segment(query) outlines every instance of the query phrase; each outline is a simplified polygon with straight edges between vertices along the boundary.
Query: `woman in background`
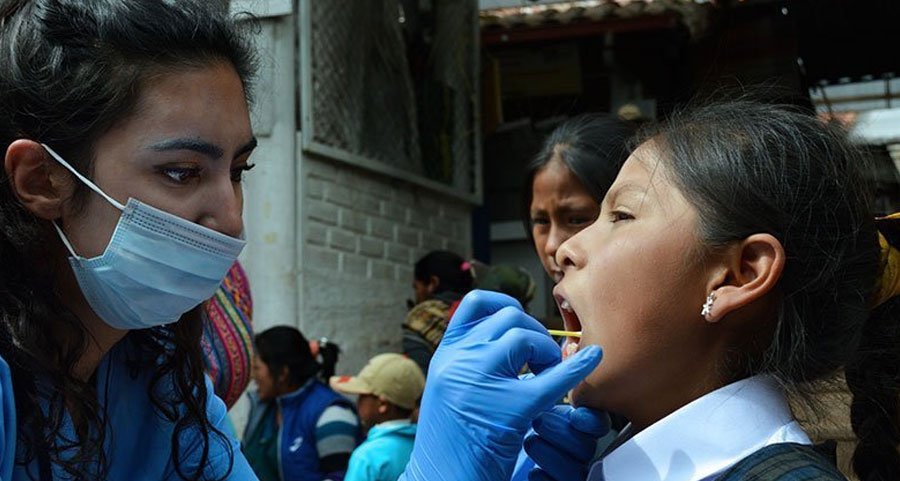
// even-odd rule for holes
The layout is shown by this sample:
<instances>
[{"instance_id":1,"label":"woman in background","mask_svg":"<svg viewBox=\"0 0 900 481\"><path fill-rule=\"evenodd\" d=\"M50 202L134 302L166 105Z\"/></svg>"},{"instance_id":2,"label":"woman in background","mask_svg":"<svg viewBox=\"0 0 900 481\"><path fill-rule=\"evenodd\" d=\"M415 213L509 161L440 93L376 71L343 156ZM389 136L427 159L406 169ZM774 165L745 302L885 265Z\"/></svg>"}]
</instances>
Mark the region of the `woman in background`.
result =
<instances>
[{"instance_id":1,"label":"woman in background","mask_svg":"<svg viewBox=\"0 0 900 481\"><path fill-rule=\"evenodd\" d=\"M403 353L415 361L427 376L428 368L432 355L442 339L449 320L462 297L472 289L473 281L470 264L457 254L446 251L432 251L417 261L414 268L413 286L415 293L415 302L409 312L403 325Z\"/></svg>"},{"instance_id":2,"label":"woman in background","mask_svg":"<svg viewBox=\"0 0 900 481\"><path fill-rule=\"evenodd\" d=\"M306 481L341 480L346 472L351 454L362 439L359 420L350 402L327 386L319 376L322 371L333 373L338 358L329 356L330 365L319 364L312 355L309 342L297 329L287 326L277 326L257 334L255 340L255 353L252 371L257 390L251 397L251 409L241 448L261 481Z\"/></svg>"},{"instance_id":3,"label":"woman in background","mask_svg":"<svg viewBox=\"0 0 900 481\"><path fill-rule=\"evenodd\" d=\"M555 283L561 279L562 271L555 258L558 247L571 236L593 223L599 215L600 203L630 152L628 142L636 130L633 125L608 114L584 114L566 120L556 127L544 142L543 147L528 167L523 210L526 229L545 270Z\"/></svg>"}]
</instances>

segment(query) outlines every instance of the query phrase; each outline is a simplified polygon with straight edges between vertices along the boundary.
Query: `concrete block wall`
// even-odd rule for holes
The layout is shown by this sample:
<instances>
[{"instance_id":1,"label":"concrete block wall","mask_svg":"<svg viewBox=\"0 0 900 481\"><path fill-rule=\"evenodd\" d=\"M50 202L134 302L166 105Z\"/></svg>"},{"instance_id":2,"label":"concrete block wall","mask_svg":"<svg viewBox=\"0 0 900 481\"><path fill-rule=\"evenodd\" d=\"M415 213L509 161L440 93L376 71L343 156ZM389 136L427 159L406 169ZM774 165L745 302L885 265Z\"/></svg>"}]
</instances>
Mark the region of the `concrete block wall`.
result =
<instances>
[{"instance_id":1,"label":"concrete block wall","mask_svg":"<svg viewBox=\"0 0 900 481\"><path fill-rule=\"evenodd\" d=\"M373 355L383 352L400 352L401 327L406 311L406 299L412 298L413 264L429 250L446 249L468 258L471 253L471 206L463 201L328 159L306 155L303 159L304 196L301 203L303 221L300 230L303 241L300 260L301 300L300 328L309 338L328 337L340 345L343 353L337 369L342 372L355 372Z\"/></svg>"}]
</instances>

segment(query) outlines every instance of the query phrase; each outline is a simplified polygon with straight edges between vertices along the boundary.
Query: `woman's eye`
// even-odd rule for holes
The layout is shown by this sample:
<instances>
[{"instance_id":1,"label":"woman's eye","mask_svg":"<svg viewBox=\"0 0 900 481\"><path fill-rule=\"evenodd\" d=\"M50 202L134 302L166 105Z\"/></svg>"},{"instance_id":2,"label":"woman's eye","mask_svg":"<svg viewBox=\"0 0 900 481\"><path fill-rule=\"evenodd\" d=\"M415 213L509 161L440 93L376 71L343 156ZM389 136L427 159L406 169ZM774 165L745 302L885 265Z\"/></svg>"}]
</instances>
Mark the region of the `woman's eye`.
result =
<instances>
[{"instance_id":1,"label":"woman's eye","mask_svg":"<svg viewBox=\"0 0 900 481\"><path fill-rule=\"evenodd\" d=\"M164 175L171 181L178 184L184 184L194 179L199 178L200 174L200 169L191 167L166 167L159 170Z\"/></svg>"},{"instance_id":2,"label":"woman's eye","mask_svg":"<svg viewBox=\"0 0 900 481\"><path fill-rule=\"evenodd\" d=\"M635 218L631 214L621 211L613 211L611 214L612 221L613 223L621 221L630 220Z\"/></svg>"},{"instance_id":3,"label":"woman's eye","mask_svg":"<svg viewBox=\"0 0 900 481\"><path fill-rule=\"evenodd\" d=\"M541 226L549 224L549 220L545 218L532 218L530 223L534 226Z\"/></svg>"},{"instance_id":4,"label":"woman's eye","mask_svg":"<svg viewBox=\"0 0 900 481\"><path fill-rule=\"evenodd\" d=\"M232 182L238 183L243 180L243 173L248 172L254 168L256 164L246 164L241 166L236 167L231 170L231 178Z\"/></svg>"}]
</instances>

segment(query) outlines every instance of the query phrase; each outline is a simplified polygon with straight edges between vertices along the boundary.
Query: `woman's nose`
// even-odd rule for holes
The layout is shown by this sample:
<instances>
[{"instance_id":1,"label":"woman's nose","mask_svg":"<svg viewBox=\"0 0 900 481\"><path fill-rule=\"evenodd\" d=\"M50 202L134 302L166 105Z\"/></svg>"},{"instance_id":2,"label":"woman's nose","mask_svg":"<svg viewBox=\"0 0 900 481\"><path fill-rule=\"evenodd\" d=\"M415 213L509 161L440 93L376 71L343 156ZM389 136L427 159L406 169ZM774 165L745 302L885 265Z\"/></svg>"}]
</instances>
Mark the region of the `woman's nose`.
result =
<instances>
[{"instance_id":1,"label":"woman's nose","mask_svg":"<svg viewBox=\"0 0 900 481\"><path fill-rule=\"evenodd\" d=\"M564 241L562 229L552 223L548 234L546 242L544 246L544 254L553 259L555 259L559 246Z\"/></svg>"},{"instance_id":2,"label":"woman's nose","mask_svg":"<svg viewBox=\"0 0 900 481\"><path fill-rule=\"evenodd\" d=\"M201 225L231 237L240 237L243 232L243 221L242 217L243 199L240 185L229 182L227 186L216 186L214 195L209 197L205 213L199 221Z\"/></svg>"}]
</instances>

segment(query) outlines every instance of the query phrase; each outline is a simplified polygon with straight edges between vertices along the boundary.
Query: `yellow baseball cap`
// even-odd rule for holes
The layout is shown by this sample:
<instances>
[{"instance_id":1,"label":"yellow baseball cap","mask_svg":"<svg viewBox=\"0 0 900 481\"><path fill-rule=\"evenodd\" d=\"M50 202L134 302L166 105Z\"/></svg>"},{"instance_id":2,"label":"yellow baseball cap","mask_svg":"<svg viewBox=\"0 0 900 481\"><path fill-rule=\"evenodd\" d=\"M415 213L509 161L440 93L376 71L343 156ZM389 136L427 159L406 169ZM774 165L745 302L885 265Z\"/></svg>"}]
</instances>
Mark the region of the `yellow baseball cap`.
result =
<instances>
[{"instance_id":1,"label":"yellow baseball cap","mask_svg":"<svg viewBox=\"0 0 900 481\"><path fill-rule=\"evenodd\" d=\"M349 394L369 394L381 397L393 404L405 409L414 409L417 400L422 396L425 383L424 375L416 363L403 355L392 353L388 353L374 356L360 372L357 376L335 376L330 379L330 385L334 390Z\"/></svg>"}]
</instances>

